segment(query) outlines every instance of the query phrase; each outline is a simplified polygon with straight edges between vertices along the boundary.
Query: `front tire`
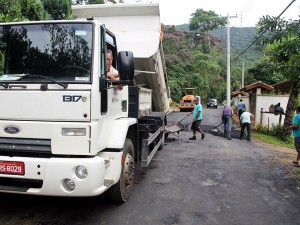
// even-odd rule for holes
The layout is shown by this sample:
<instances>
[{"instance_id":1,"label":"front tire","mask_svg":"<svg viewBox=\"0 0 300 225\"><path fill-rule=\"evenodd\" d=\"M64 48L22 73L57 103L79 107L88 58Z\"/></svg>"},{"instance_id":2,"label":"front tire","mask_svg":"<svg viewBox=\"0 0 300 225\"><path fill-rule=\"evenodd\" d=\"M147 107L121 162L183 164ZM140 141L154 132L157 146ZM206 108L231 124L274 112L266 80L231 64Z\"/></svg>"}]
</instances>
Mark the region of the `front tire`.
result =
<instances>
[{"instance_id":1,"label":"front tire","mask_svg":"<svg viewBox=\"0 0 300 225\"><path fill-rule=\"evenodd\" d=\"M126 139L123 149L122 162L122 168L121 172L120 179L115 185L110 188L110 196L113 201L122 203L126 202L129 198L133 188L134 180L134 171L135 167L134 154L134 148L131 140L130 139Z\"/></svg>"}]
</instances>

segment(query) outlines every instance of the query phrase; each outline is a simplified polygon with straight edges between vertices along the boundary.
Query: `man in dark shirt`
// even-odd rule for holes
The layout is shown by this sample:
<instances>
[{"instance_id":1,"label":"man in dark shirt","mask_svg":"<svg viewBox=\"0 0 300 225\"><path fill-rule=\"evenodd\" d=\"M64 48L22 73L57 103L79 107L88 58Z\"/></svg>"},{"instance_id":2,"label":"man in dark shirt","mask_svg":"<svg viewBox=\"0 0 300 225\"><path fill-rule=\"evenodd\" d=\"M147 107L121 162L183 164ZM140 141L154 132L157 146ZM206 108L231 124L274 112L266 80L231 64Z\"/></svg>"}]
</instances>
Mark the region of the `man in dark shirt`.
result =
<instances>
[{"instance_id":1,"label":"man in dark shirt","mask_svg":"<svg viewBox=\"0 0 300 225\"><path fill-rule=\"evenodd\" d=\"M237 106L238 110L238 115L240 120L241 114L244 112L242 111L246 111L246 107L245 104L241 98L240 101Z\"/></svg>"}]
</instances>

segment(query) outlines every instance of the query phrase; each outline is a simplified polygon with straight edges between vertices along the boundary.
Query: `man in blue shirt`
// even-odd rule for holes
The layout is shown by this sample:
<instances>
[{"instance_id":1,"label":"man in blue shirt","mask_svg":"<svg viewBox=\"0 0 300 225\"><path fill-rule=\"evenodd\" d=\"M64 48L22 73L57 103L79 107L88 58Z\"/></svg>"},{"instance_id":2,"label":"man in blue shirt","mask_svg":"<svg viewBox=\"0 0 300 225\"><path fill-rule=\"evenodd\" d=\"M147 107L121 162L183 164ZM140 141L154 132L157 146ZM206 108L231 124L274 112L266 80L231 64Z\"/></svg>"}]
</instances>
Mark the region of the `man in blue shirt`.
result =
<instances>
[{"instance_id":1,"label":"man in blue shirt","mask_svg":"<svg viewBox=\"0 0 300 225\"><path fill-rule=\"evenodd\" d=\"M241 98L240 101L237 106L238 110L238 114L239 118L240 118L244 110L245 111L246 111L246 107L245 104Z\"/></svg>"},{"instance_id":2,"label":"man in blue shirt","mask_svg":"<svg viewBox=\"0 0 300 225\"><path fill-rule=\"evenodd\" d=\"M294 166L296 167L300 167L299 163L300 157L300 106L298 106L296 110L296 114L293 119L293 123L290 127L290 129L292 129L293 136L294 138L294 142L295 148L297 152L296 160L293 161Z\"/></svg>"},{"instance_id":3,"label":"man in blue shirt","mask_svg":"<svg viewBox=\"0 0 300 225\"><path fill-rule=\"evenodd\" d=\"M204 139L205 135L205 134L200 128L201 123L202 119L202 106L199 102L199 100L196 96L194 99L194 103L195 103L193 112L189 113L190 114L188 115L193 114L193 121L191 127L192 132L193 130L193 137L189 138L189 140L196 140L196 132L198 131L200 132L202 136L201 139Z\"/></svg>"}]
</instances>

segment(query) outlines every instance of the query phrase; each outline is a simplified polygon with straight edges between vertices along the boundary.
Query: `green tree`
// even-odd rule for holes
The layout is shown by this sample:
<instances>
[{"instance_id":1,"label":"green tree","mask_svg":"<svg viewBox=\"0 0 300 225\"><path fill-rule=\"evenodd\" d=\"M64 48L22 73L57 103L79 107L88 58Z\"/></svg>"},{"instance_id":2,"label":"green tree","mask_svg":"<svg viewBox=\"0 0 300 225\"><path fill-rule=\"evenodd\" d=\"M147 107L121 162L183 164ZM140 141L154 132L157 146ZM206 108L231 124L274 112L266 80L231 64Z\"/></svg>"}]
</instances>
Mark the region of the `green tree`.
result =
<instances>
[{"instance_id":1,"label":"green tree","mask_svg":"<svg viewBox=\"0 0 300 225\"><path fill-rule=\"evenodd\" d=\"M105 4L105 1L103 0L88 0L87 3L90 4Z\"/></svg>"},{"instance_id":2,"label":"green tree","mask_svg":"<svg viewBox=\"0 0 300 225\"><path fill-rule=\"evenodd\" d=\"M39 0L19 0L20 3L22 16L28 19L29 20L33 21L37 20L41 20L45 18L44 9L43 11L43 6Z\"/></svg>"},{"instance_id":3,"label":"green tree","mask_svg":"<svg viewBox=\"0 0 300 225\"><path fill-rule=\"evenodd\" d=\"M205 11L202 9L197 9L196 12L191 15L191 20L190 18L189 26L190 34L194 43L196 47L200 45L201 45L203 52L204 50L207 54L208 53L213 45L215 45L216 39L215 41L215 36L212 35L207 32L222 27L226 24L226 22L225 18L221 18L213 11Z\"/></svg>"},{"instance_id":4,"label":"green tree","mask_svg":"<svg viewBox=\"0 0 300 225\"><path fill-rule=\"evenodd\" d=\"M163 42L168 76L171 92L172 99L176 102L180 101L184 92L183 88L187 87L191 87L195 88L196 94L201 96L202 99L212 98L216 98L223 100L226 95L226 84L225 80L226 76L226 57L224 57L224 50L215 44L211 45L210 51L204 51L202 46L195 46L191 38L191 33L177 29L173 26L164 26L164 38Z\"/></svg>"},{"instance_id":5,"label":"green tree","mask_svg":"<svg viewBox=\"0 0 300 225\"><path fill-rule=\"evenodd\" d=\"M251 74L254 79L258 81L259 80L267 84L274 84L281 81L285 79L283 75L279 72L277 71L276 66L273 61L270 60L270 57L265 55L264 57L250 68L248 70L249 74Z\"/></svg>"},{"instance_id":6,"label":"green tree","mask_svg":"<svg viewBox=\"0 0 300 225\"><path fill-rule=\"evenodd\" d=\"M66 19L71 17L71 0L42 0L42 2L47 13L50 14L51 18L55 20L57 20Z\"/></svg>"},{"instance_id":7,"label":"green tree","mask_svg":"<svg viewBox=\"0 0 300 225\"><path fill-rule=\"evenodd\" d=\"M112 0L72 0L72 4L75 4L80 5L84 3L85 2L87 4L104 4L108 2L115 4L118 2L120 3L124 3L124 0L118 0L120 1Z\"/></svg>"},{"instance_id":8,"label":"green tree","mask_svg":"<svg viewBox=\"0 0 300 225\"><path fill-rule=\"evenodd\" d=\"M22 14L21 9L21 5L19 0L15 0L5 1L2 0L0 3L0 22L13 22L20 21L25 19Z\"/></svg>"},{"instance_id":9,"label":"green tree","mask_svg":"<svg viewBox=\"0 0 300 225\"><path fill-rule=\"evenodd\" d=\"M296 107L297 98L299 95L300 73L300 31L299 33L300 22L299 20L289 21L282 19L278 19L274 17L267 16L262 18L259 22L257 26L257 33L259 38L257 38L257 45L263 45L272 44L268 46L267 53L270 58L270 62L272 62L274 67L275 71L282 74L285 78L294 81L291 89L289 98L286 110L286 114L283 127L283 140L292 133L288 128L292 121L295 105ZM262 35L267 32L264 36Z\"/></svg>"},{"instance_id":10,"label":"green tree","mask_svg":"<svg viewBox=\"0 0 300 225\"><path fill-rule=\"evenodd\" d=\"M192 16L189 23L189 28L191 31L195 31L200 33L204 33L208 31L216 29L222 27L226 25L226 19L222 17L222 18L217 15L214 11L205 11L202 9L197 9L196 12L191 15Z\"/></svg>"}]
</instances>

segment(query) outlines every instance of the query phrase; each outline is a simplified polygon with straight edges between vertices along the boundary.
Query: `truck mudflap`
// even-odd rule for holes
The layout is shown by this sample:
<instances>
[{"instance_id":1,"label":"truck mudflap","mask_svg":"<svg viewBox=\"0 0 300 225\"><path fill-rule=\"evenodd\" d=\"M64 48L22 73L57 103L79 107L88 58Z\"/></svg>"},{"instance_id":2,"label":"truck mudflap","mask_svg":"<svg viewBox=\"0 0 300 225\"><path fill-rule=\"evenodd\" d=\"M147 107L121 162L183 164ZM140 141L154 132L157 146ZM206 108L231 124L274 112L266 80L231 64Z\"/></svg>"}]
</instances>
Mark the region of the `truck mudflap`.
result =
<instances>
[{"instance_id":1,"label":"truck mudflap","mask_svg":"<svg viewBox=\"0 0 300 225\"><path fill-rule=\"evenodd\" d=\"M88 196L96 196L101 194L104 192L114 184L117 183L120 177L121 166L120 161L121 161L122 153L105 153L102 158L98 156L90 158L37 158L15 157L0 157L0 192L1 192L36 195L53 196L71 196L75 197ZM16 162L20 162L24 163L24 175L17 175L12 172L7 172L3 165L6 165L2 162L10 162L10 165Z\"/></svg>"}]
</instances>

